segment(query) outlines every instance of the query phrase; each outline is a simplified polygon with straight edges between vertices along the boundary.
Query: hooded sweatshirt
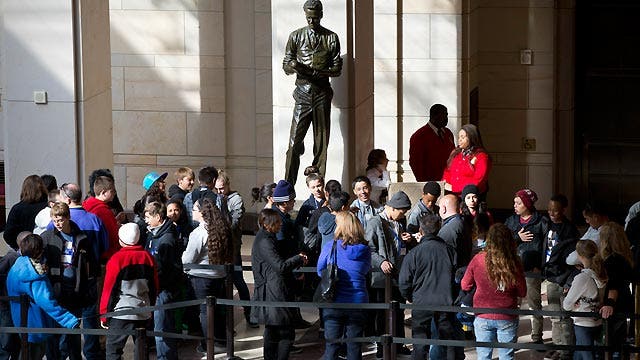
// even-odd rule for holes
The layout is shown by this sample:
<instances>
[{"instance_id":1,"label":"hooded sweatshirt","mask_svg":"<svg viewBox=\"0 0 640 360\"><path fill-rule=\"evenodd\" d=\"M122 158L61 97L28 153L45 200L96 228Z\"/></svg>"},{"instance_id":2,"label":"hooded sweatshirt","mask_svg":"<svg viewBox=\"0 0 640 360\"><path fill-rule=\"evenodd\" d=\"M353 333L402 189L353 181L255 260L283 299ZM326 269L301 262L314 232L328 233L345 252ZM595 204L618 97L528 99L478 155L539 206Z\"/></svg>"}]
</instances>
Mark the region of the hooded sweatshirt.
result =
<instances>
[{"instance_id":1,"label":"hooded sweatshirt","mask_svg":"<svg viewBox=\"0 0 640 360\"><path fill-rule=\"evenodd\" d=\"M65 328L72 328L78 325L79 321L73 314L61 307L53 297L51 286L46 273L39 263L32 262L30 258L26 256L20 256L16 261L9 272L7 279L7 292L9 296L19 296L23 294L28 295L31 300L28 310L27 327L34 328L48 328L53 327L53 323L52 318ZM20 326L20 301L11 301L11 315L15 326ZM49 334L42 334L32 333L28 335L28 341L33 343L44 342Z\"/></svg>"},{"instance_id":2,"label":"hooded sweatshirt","mask_svg":"<svg viewBox=\"0 0 640 360\"><path fill-rule=\"evenodd\" d=\"M322 242L321 249L323 249L327 243L331 243L334 238L334 236L336 225L336 219L335 215L329 212L330 213L325 213L321 215L318 221L318 231L322 237Z\"/></svg>"},{"instance_id":3,"label":"hooded sweatshirt","mask_svg":"<svg viewBox=\"0 0 640 360\"><path fill-rule=\"evenodd\" d=\"M570 288L563 302L563 308L568 311L585 312L597 312L602 303L606 282L599 279L593 270L589 269L583 269L574 279ZM594 327L602 324L602 319L594 317L573 317L574 324L585 327Z\"/></svg>"},{"instance_id":4,"label":"hooded sweatshirt","mask_svg":"<svg viewBox=\"0 0 640 360\"><path fill-rule=\"evenodd\" d=\"M371 266L371 252L368 245L362 244L350 245L342 246L342 240L337 240L337 251L336 255L338 268L338 280L334 302L339 303L368 303L367 282L366 278ZM321 275L322 270L326 268L328 263L333 263L333 259L330 258L333 242L334 241L330 241L322 247L317 268L318 275Z\"/></svg>"},{"instance_id":5,"label":"hooded sweatshirt","mask_svg":"<svg viewBox=\"0 0 640 360\"><path fill-rule=\"evenodd\" d=\"M108 235L109 243L109 247L102 254L100 258L104 261L108 259L120 249L118 233L119 225L113 213L107 203L94 197L89 197L82 203L82 207L88 212L95 214L103 223Z\"/></svg>"}]
</instances>

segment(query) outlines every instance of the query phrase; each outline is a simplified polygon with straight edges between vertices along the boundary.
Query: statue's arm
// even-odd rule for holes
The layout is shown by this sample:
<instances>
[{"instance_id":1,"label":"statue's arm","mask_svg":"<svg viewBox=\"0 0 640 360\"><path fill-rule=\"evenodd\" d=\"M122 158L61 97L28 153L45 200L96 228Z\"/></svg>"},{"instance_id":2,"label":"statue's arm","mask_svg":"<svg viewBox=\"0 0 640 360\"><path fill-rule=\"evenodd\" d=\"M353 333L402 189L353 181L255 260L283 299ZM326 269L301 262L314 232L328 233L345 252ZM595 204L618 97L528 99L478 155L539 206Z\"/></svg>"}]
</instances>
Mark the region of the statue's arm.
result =
<instances>
[{"instance_id":1,"label":"statue's arm","mask_svg":"<svg viewBox=\"0 0 640 360\"><path fill-rule=\"evenodd\" d=\"M290 35L286 45L285 52L283 63L283 69L287 75L291 75L298 72L296 70L297 59L296 55L297 49L297 44L294 38L295 34L293 33Z\"/></svg>"},{"instance_id":2,"label":"statue's arm","mask_svg":"<svg viewBox=\"0 0 640 360\"><path fill-rule=\"evenodd\" d=\"M329 42L329 48L331 49L330 56L332 57L331 61L331 65L327 69L317 70L314 74L314 76L327 77L337 77L341 75L342 65L342 59L340 55L340 45L338 37L335 33L330 36Z\"/></svg>"}]
</instances>

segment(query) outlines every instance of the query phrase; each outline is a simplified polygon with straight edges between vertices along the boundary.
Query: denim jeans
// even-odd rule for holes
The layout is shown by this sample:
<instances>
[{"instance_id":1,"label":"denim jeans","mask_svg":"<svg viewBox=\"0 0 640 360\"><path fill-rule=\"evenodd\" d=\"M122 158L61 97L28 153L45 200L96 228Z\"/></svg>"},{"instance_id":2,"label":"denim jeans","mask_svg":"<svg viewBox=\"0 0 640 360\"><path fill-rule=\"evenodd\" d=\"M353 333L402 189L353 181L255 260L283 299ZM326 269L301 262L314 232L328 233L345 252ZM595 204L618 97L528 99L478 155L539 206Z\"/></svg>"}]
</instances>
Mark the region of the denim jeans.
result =
<instances>
[{"instance_id":1,"label":"denim jeans","mask_svg":"<svg viewBox=\"0 0 640 360\"><path fill-rule=\"evenodd\" d=\"M224 278L216 279L192 276L190 278L195 294L196 299L203 299L209 296L214 296L217 298L225 298L225 289ZM217 342L222 343L226 343L226 307L222 305L216 305L214 311L214 337ZM207 337L207 308L206 303L200 305L200 312L199 316L201 325L202 332L205 338ZM201 345L206 349L206 340L202 340Z\"/></svg>"},{"instance_id":2,"label":"denim jeans","mask_svg":"<svg viewBox=\"0 0 640 360\"><path fill-rule=\"evenodd\" d=\"M364 327L367 317L367 313L365 310L353 309L335 309L325 308L323 312L325 340L340 340L346 334L346 339L359 337L363 336ZM347 360L358 360L362 359L361 343L355 342L346 342L347 352ZM331 343L327 341L325 348L325 360L334 360L338 359L338 353L341 343Z\"/></svg>"},{"instance_id":3,"label":"denim jeans","mask_svg":"<svg viewBox=\"0 0 640 360\"><path fill-rule=\"evenodd\" d=\"M574 329L576 340L576 345L595 345L595 341L600 337L602 326L591 327L587 327L576 325L574 325ZM594 359L594 352L590 351L574 351L574 360L590 360Z\"/></svg>"},{"instance_id":4,"label":"denim jeans","mask_svg":"<svg viewBox=\"0 0 640 360\"><path fill-rule=\"evenodd\" d=\"M0 333L0 360L18 359L19 351L20 353L20 339L17 334L11 333ZM11 316L10 309L4 305L0 305L0 327L14 327Z\"/></svg>"},{"instance_id":5,"label":"denim jeans","mask_svg":"<svg viewBox=\"0 0 640 360\"><path fill-rule=\"evenodd\" d=\"M508 320L494 320L476 317L474 321L474 330L477 342L483 342L517 343L517 331L519 322L518 319ZM493 348L485 347L476 347L477 359L481 359L490 360L492 357ZM498 351L499 359L501 360L514 359L515 349L509 348L499 348Z\"/></svg>"},{"instance_id":6,"label":"denim jeans","mask_svg":"<svg viewBox=\"0 0 640 360\"><path fill-rule=\"evenodd\" d=\"M175 310L156 310L154 313L154 332L176 332L175 314ZM166 338L155 336L157 360L177 360L177 340L173 338ZM158 294L156 302L156 306L164 305L173 301L173 295L165 289Z\"/></svg>"},{"instance_id":7,"label":"denim jeans","mask_svg":"<svg viewBox=\"0 0 640 360\"><path fill-rule=\"evenodd\" d=\"M84 340L83 353L87 360L100 360L105 359L105 354L100 345L100 337L97 335L83 335ZM82 325L83 329L100 329L97 307L97 303L83 308L82 311L82 318L83 316Z\"/></svg>"}]
</instances>

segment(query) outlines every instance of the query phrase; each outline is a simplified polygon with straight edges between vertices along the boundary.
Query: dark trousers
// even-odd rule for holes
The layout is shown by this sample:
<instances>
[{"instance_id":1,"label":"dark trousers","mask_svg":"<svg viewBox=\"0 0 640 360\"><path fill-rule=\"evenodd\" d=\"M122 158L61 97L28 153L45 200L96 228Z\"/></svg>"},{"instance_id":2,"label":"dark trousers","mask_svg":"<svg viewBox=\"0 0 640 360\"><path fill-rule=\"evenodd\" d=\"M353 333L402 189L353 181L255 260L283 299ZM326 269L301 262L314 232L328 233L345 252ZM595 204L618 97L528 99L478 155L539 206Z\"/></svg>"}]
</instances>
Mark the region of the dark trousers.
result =
<instances>
[{"instance_id":1,"label":"dark trousers","mask_svg":"<svg viewBox=\"0 0 640 360\"><path fill-rule=\"evenodd\" d=\"M279 326L265 325L264 336L263 334L264 342L264 360L285 360L289 358L291 347L295 339L295 331L293 327L288 325L286 326Z\"/></svg>"},{"instance_id":2,"label":"dark trousers","mask_svg":"<svg viewBox=\"0 0 640 360\"><path fill-rule=\"evenodd\" d=\"M241 300L250 300L250 293L247 285L244 279L242 270L238 271L233 271L233 283L235 287L238 291L238 295ZM234 266L242 266L242 262L241 253L237 252L234 256ZM250 315L251 306L248 306L243 307L245 316L247 319Z\"/></svg>"},{"instance_id":3,"label":"dark trousers","mask_svg":"<svg viewBox=\"0 0 640 360\"><path fill-rule=\"evenodd\" d=\"M314 156L312 164L318 167L321 174L325 174L326 166L327 153L330 131L330 121L331 101L334 93L330 87L323 89L317 88L311 89L309 85L301 85L296 87L293 94L295 102L289 140L289 146L286 155L286 170L285 179L292 184L296 183L300 162L300 157L304 152L304 139L310 125L313 124L313 135L314 141L313 152Z\"/></svg>"},{"instance_id":4,"label":"dark trousers","mask_svg":"<svg viewBox=\"0 0 640 360\"><path fill-rule=\"evenodd\" d=\"M192 276L191 281L194 289L195 295L197 299L203 299L209 296L214 296L217 298L225 298L225 291L224 278L215 279ZM222 305L216 305L214 311L214 339L220 343L226 343L226 307ZM200 305L200 321L203 334L206 339L207 335L207 308L206 303ZM202 339L201 344L206 349L206 341Z\"/></svg>"},{"instance_id":5,"label":"dark trousers","mask_svg":"<svg viewBox=\"0 0 640 360\"><path fill-rule=\"evenodd\" d=\"M108 335L106 343L106 360L121 360L122 358L124 348L128 339L128 335ZM114 318L109 320L109 329L114 330L134 330L138 328L146 328L147 320L125 320ZM139 360L137 350L134 353L134 359ZM135 345L137 341L137 338L134 334L133 339Z\"/></svg>"},{"instance_id":6,"label":"dark trousers","mask_svg":"<svg viewBox=\"0 0 640 360\"><path fill-rule=\"evenodd\" d=\"M67 334L57 335L53 334L48 336L46 342L46 353L47 359L66 359L67 357L71 360L82 360L81 339L79 334ZM81 317L83 308L67 308L67 310L77 317ZM59 327L56 322L56 327Z\"/></svg>"},{"instance_id":7,"label":"dark trousers","mask_svg":"<svg viewBox=\"0 0 640 360\"><path fill-rule=\"evenodd\" d=\"M412 336L415 338L433 338L445 340L457 339L455 327L455 315L451 313L424 311L425 310L412 310ZM412 359L425 359L429 358L434 360L446 359L451 360L460 359L464 359L464 348L442 347L444 351L438 351L434 353L429 357L429 345L423 344L414 344Z\"/></svg>"},{"instance_id":8,"label":"dark trousers","mask_svg":"<svg viewBox=\"0 0 640 360\"><path fill-rule=\"evenodd\" d=\"M338 340L344 338L348 339L353 338L362 337L364 326L366 322L367 314L366 310L352 309L323 309L324 329L324 333L326 341L324 360L338 360L338 351L342 344L337 342L332 343L328 340ZM361 343L355 342L346 342L347 354L347 360L358 360L362 359Z\"/></svg>"},{"instance_id":9,"label":"dark trousers","mask_svg":"<svg viewBox=\"0 0 640 360\"><path fill-rule=\"evenodd\" d=\"M372 313L374 320L375 331L374 335L379 336L386 333L386 325L387 321L386 314L386 310L373 310ZM395 315L397 320L395 324L396 337L405 337L404 328L404 310L398 309ZM385 295L384 288L371 288L369 291L370 302L381 303L385 303ZM398 301L401 303L405 302L400 293L398 287L392 286L392 300ZM383 348L381 344L378 344L379 348ZM397 346L401 346L399 343Z\"/></svg>"},{"instance_id":10,"label":"dark trousers","mask_svg":"<svg viewBox=\"0 0 640 360\"><path fill-rule=\"evenodd\" d=\"M14 333L0 333L0 360L6 360L13 359L17 360L20 350L20 339L18 335ZM3 304L0 307L0 327L14 327L11 316L10 309Z\"/></svg>"}]
</instances>

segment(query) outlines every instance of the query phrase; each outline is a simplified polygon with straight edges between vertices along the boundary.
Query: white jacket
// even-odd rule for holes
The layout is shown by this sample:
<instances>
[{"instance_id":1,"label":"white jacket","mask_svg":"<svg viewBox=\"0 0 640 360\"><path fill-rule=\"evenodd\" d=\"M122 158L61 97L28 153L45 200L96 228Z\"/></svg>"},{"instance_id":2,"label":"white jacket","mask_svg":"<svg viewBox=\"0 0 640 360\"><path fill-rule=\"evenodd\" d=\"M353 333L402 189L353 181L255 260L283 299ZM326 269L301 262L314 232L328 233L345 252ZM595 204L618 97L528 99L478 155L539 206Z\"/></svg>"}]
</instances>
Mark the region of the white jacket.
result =
<instances>
[{"instance_id":1,"label":"white jacket","mask_svg":"<svg viewBox=\"0 0 640 360\"><path fill-rule=\"evenodd\" d=\"M574 279L572 284L563 302L563 308L568 311L585 312L597 312L601 306L604 293L604 289L606 282L599 279L593 270L589 269L583 269ZM586 327L594 327L602 324L602 319L594 317L572 317L575 325Z\"/></svg>"}]
</instances>

